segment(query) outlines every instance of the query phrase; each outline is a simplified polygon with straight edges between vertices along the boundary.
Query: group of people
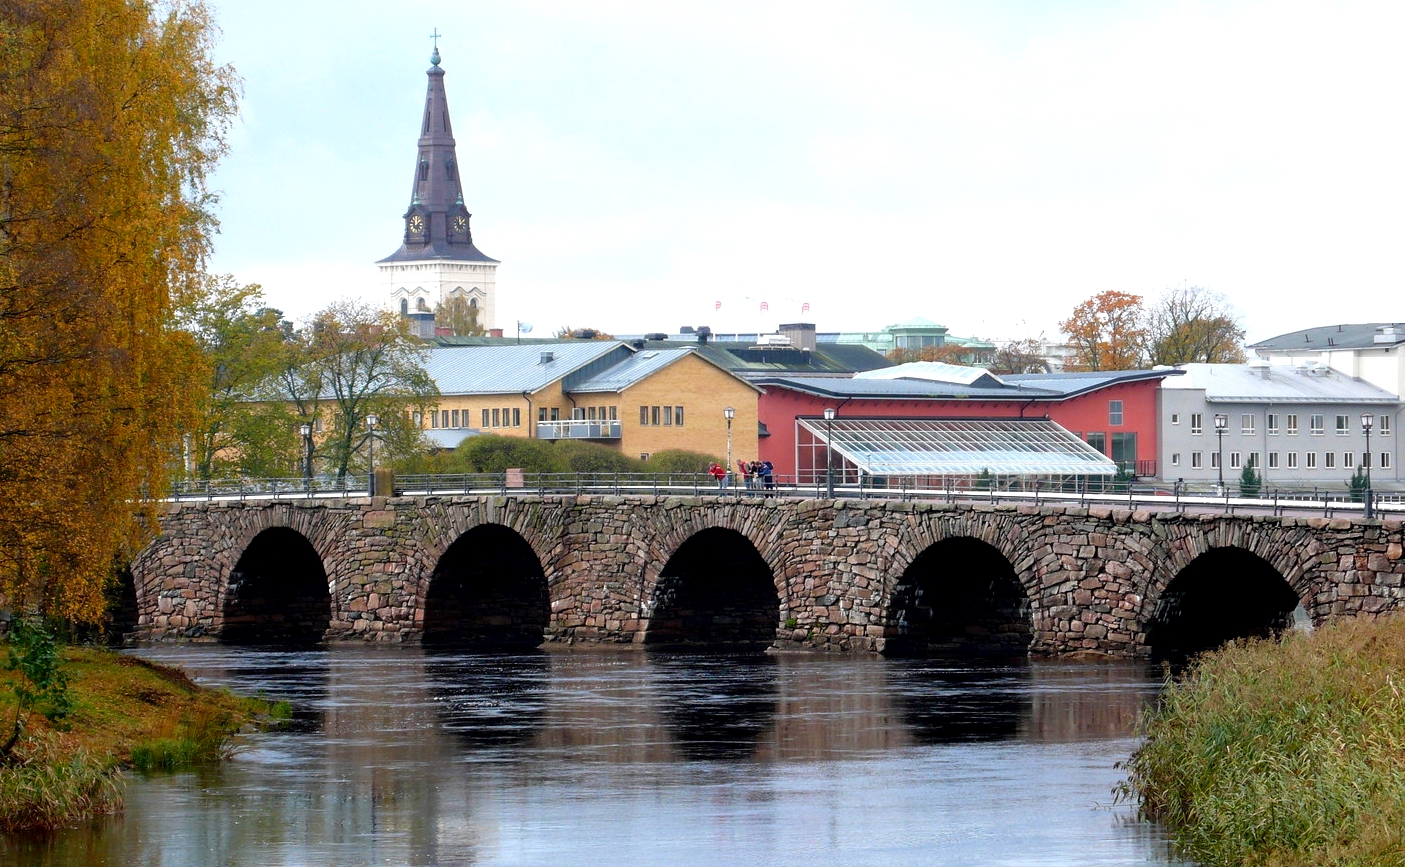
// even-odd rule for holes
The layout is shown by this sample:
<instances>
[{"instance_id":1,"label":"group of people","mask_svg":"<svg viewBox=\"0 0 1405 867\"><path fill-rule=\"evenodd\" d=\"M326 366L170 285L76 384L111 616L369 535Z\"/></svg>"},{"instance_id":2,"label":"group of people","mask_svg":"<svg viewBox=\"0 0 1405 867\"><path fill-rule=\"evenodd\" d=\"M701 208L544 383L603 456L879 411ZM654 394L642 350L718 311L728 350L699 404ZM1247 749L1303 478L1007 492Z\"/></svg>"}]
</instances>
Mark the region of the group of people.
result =
<instances>
[{"instance_id":1,"label":"group of people","mask_svg":"<svg viewBox=\"0 0 1405 867\"><path fill-rule=\"evenodd\" d=\"M749 462L737 460L738 474L744 479L745 487L749 490L774 490L774 465L769 460L763 461L758 460ZM728 472L726 468L715 462L710 465L708 472L717 482L719 488L726 488L728 484Z\"/></svg>"}]
</instances>

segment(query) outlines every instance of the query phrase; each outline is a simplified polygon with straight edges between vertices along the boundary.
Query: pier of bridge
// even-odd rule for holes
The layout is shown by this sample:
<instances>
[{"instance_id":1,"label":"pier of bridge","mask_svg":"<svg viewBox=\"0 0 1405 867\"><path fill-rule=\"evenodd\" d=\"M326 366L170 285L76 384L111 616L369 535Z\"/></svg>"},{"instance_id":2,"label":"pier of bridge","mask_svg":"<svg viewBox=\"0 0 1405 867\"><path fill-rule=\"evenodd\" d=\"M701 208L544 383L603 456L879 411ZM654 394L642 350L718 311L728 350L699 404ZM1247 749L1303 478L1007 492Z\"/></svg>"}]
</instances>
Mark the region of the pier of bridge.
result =
<instances>
[{"instance_id":1,"label":"pier of bridge","mask_svg":"<svg viewBox=\"0 0 1405 867\"><path fill-rule=\"evenodd\" d=\"M1401 522L1291 517L1169 514L1110 509L771 498L737 499L636 496L423 496L417 497L174 503L161 515L161 534L130 565L141 639L299 644L326 641L419 642L520 648L547 642L754 649L770 647L897 654L988 653L1171 655L1283 629L1300 606L1315 624L1339 616L1375 615L1399 606L1405 569Z\"/></svg>"}]
</instances>

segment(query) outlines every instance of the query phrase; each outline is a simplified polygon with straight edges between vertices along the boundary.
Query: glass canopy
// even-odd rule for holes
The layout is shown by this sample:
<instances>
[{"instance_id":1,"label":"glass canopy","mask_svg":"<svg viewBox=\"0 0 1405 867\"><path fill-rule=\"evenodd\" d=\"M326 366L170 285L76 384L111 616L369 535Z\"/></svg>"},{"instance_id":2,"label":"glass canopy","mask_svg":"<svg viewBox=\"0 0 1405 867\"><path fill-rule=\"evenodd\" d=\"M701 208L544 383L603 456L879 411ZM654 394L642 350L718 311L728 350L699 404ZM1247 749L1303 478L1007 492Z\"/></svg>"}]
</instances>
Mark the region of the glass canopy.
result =
<instances>
[{"instance_id":1,"label":"glass canopy","mask_svg":"<svg viewBox=\"0 0 1405 867\"><path fill-rule=\"evenodd\" d=\"M967 420L839 418L827 423L824 419L801 418L796 421L822 445L830 431L832 449L863 472L877 476L905 476L974 475L986 472L995 475L1116 475L1118 465L1060 425L1046 419L999 419Z\"/></svg>"}]
</instances>

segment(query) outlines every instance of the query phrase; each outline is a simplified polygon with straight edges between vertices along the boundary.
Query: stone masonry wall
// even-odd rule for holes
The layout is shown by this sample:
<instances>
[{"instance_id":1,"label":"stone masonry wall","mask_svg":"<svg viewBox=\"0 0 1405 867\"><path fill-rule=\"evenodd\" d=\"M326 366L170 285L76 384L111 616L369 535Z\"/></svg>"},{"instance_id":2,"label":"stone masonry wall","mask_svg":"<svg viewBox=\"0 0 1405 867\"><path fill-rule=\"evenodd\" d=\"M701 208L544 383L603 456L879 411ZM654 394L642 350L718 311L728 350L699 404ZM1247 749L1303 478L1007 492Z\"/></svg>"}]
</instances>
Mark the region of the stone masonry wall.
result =
<instances>
[{"instance_id":1,"label":"stone masonry wall","mask_svg":"<svg viewBox=\"0 0 1405 867\"><path fill-rule=\"evenodd\" d=\"M885 501L568 496L530 497L435 497L175 504L161 518L162 534L132 563L140 615L139 636L152 640L209 640L219 635L230 570L260 531L288 526L306 537L325 565L331 596L329 640L414 641L421 635L428 582L440 557L460 534L483 523L500 524L518 533L538 556L548 581L551 611L546 637L550 641L638 644L647 633L659 572L682 543L703 528L725 527L745 537L771 569L780 605L777 644L815 649L880 652L900 628L890 606L903 572L923 550L944 539L970 536L998 549L1014 567L1028 600L1036 654L1090 651L1133 657L1145 652L1146 626L1162 591L1181 569L1211 548L1238 547L1264 558L1285 578L1314 620L1390 611L1401 603L1405 570L1400 522L1246 516L1156 514L1106 509L934 504Z\"/></svg>"}]
</instances>

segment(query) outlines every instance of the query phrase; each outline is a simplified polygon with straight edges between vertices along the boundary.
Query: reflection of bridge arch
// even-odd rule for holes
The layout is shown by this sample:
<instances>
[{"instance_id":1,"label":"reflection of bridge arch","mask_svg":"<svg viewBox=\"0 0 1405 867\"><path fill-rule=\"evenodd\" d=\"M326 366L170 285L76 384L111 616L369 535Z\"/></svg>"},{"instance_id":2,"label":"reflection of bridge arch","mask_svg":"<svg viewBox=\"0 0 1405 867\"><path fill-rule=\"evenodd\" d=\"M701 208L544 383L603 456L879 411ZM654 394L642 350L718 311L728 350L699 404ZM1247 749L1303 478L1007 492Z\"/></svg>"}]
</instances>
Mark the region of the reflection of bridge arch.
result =
<instances>
[{"instance_id":1,"label":"reflection of bridge arch","mask_svg":"<svg viewBox=\"0 0 1405 867\"><path fill-rule=\"evenodd\" d=\"M994 545L966 536L957 536L937 541L915 557L893 589L889 611L896 633L889 638L885 650L892 655L1014 655L1027 653L1032 637L1029 600L1012 565Z\"/></svg>"},{"instance_id":2,"label":"reflection of bridge arch","mask_svg":"<svg viewBox=\"0 0 1405 867\"><path fill-rule=\"evenodd\" d=\"M1180 659L1215 648L1234 639L1275 635L1292 625L1292 616L1300 598L1277 568L1258 555L1239 547L1215 547L1198 556L1175 575L1161 592L1146 625L1146 644L1156 658Z\"/></svg>"},{"instance_id":3,"label":"reflection of bridge arch","mask_svg":"<svg viewBox=\"0 0 1405 867\"><path fill-rule=\"evenodd\" d=\"M512 528L488 522L468 529L447 547L430 576L423 604L423 639L427 644L504 647L535 647L542 642L551 616L546 574L532 547Z\"/></svg>"},{"instance_id":4,"label":"reflection of bridge arch","mask_svg":"<svg viewBox=\"0 0 1405 867\"><path fill-rule=\"evenodd\" d=\"M749 539L740 532L723 527L702 528L681 544L658 572L650 595L651 613L643 642L653 645L681 645L748 650L763 650L776 640L780 614L780 597L772 570Z\"/></svg>"},{"instance_id":5,"label":"reflection of bridge arch","mask_svg":"<svg viewBox=\"0 0 1405 867\"><path fill-rule=\"evenodd\" d=\"M233 644L274 644L305 645L320 642L327 631L331 618L331 600L327 577L321 558L305 536L289 527L270 527L259 532L243 550L230 572L224 597L221 640Z\"/></svg>"}]
</instances>

